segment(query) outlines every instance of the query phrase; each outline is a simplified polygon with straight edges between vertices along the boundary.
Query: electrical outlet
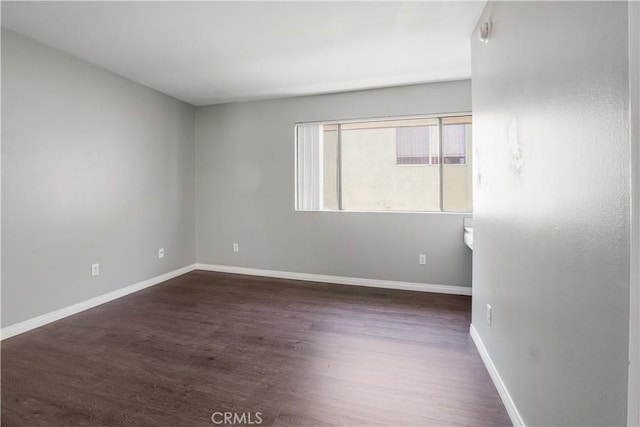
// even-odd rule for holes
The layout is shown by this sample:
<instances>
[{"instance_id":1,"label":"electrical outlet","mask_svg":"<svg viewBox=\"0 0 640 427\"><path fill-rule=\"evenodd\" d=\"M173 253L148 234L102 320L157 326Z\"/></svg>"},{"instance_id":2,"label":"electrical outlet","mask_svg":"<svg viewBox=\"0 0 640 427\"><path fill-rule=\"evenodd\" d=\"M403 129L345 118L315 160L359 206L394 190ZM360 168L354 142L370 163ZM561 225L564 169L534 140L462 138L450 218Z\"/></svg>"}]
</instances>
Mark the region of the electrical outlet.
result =
<instances>
[{"instance_id":1,"label":"electrical outlet","mask_svg":"<svg viewBox=\"0 0 640 427\"><path fill-rule=\"evenodd\" d=\"M162 259L163 257L164 259L164 250L163 248L159 248L158 251L158 258Z\"/></svg>"},{"instance_id":2,"label":"electrical outlet","mask_svg":"<svg viewBox=\"0 0 640 427\"><path fill-rule=\"evenodd\" d=\"M491 326L492 324L492 306L488 304L486 306L486 320L487 324Z\"/></svg>"},{"instance_id":3,"label":"electrical outlet","mask_svg":"<svg viewBox=\"0 0 640 427\"><path fill-rule=\"evenodd\" d=\"M98 276L99 274L99 264L97 263L91 265L91 275L94 276Z\"/></svg>"},{"instance_id":4,"label":"electrical outlet","mask_svg":"<svg viewBox=\"0 0 640 427\"><path fill-rule=\"evenodd\" d=\"M238 243L233 243L233 252L239 252L239 247Z\"/></svg>"},{"instance_id":5,"label":"electrical outlet","mask_svg":"<svg viewBox=\"0 0 640 427\"><path fill-rule=\"evenodd\" d=\"M419 265L426 265L426 254L420 254L419 257Z\"/></svg>"}]
</instances>

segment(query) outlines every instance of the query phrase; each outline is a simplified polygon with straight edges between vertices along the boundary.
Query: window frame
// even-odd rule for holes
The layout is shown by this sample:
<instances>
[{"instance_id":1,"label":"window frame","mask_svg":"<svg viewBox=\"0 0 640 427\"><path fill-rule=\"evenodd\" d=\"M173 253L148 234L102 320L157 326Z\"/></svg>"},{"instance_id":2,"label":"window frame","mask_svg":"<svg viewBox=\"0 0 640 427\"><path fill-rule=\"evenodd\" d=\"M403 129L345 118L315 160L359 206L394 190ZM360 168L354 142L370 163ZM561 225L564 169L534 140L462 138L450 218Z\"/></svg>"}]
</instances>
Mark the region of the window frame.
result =
<instances>
[{"instance_id":1,"label":"window frame","mask_svg":"<svg viewBox=\"0 0 640 427\"><path fill-rule=\"evenodd\" d=\"M443 145L443 118L470 116L473 123L473 113L468 111L461 112L435 113L410 115L340 119L333 119L310 121L296 121L293 126L294 164L294 212L324 212L361 213L396 213L466 215L473 214L473 208L469 211L450 211L444 210L443 173L444 160ZM341 158L340 153L341 125L364 122L376 122L410 120L415 119L438 119L440 152L439 163L439 196L439 210L428 211L420 210L373 210L343 209L342 202ZM338 125L338 149L337 162L338 176L337 181L338 209L299 209L298 188L299 167L298 146L298 127L305 124L328 125ZM421 164L417 165L397 165L402 167L409 166L434 166L434 164ZM451 163L446 166L468 166L468 161L463 164ZM471 153L467 152L467 159Z\"/></svg>"}]
</instances>

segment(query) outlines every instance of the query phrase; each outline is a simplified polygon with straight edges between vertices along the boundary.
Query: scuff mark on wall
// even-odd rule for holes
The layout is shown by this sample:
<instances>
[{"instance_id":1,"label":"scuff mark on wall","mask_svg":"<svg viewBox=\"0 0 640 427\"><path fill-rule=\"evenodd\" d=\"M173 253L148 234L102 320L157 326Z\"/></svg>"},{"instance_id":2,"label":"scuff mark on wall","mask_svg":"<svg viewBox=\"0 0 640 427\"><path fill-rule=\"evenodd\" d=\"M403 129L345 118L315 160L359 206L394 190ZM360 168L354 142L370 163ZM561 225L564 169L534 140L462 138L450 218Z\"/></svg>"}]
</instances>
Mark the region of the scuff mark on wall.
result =
<instances>
[{"instance_id":1,"label":"scuff mark on wall","mask_svg":"<svg viewBox=\"0 0 640 427\"><path fill-rule=\"evenodd\" d=\"M518 135L518 122L516 118L512 118L509 124L508 129L508 141L511 153L511 166L516 172L520 172L520 171L524 164L524 151L522 146L520 145Z\"/></svg>"}]
</instances>

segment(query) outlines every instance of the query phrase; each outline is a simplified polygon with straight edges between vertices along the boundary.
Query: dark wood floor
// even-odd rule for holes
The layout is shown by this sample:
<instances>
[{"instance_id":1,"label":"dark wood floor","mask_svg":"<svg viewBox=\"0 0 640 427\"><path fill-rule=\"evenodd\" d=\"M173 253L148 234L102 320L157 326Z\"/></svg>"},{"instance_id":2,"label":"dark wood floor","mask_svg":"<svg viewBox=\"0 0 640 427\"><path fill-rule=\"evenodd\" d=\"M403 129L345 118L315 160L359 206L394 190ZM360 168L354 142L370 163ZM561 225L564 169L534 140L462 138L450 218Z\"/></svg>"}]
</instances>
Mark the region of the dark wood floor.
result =
<instances>
[{"instance_id":1,"label":"dark wood floor","mask_svg":"<svg viewBox=\"0 0 640 427\"><path fill-rule=\"evenodd\" d=\"M263 426L322 426L339 425L362 426L510 426L508 416L469 336L470 297L342 286L197 271L2 342L1 366L2 426L212 426L213 412L233 412L256 424L258 414Z\"/></svg>"}]
</instances>

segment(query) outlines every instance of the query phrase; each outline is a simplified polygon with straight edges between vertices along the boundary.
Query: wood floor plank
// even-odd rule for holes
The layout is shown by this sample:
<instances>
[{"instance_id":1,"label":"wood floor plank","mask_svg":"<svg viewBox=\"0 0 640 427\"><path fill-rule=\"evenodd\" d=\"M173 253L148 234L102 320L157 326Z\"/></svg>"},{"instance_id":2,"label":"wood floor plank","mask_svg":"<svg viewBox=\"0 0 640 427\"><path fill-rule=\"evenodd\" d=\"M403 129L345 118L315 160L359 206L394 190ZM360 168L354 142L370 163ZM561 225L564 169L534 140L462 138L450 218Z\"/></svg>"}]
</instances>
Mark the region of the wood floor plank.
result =
<instances>
[{"instance_id":1,"label":"wood floor plank","mask_svg":"<svg viewBox=\"0 0 640 427\"><path fill-rule=\"evenodd\" d=\"M212 412L251 413L260 412L261 426L510 426L509 418L468 334L470 318L470 297L334 285L200 271L196 271L2 342L2 426L212 426Z\"/></svg>"}]
</instances>

